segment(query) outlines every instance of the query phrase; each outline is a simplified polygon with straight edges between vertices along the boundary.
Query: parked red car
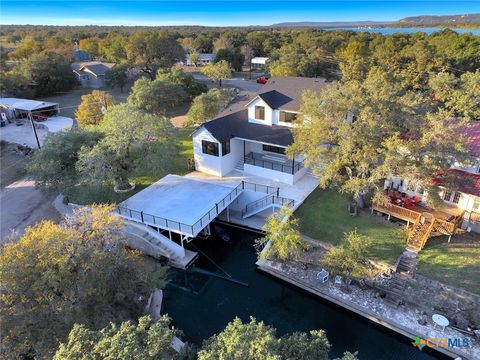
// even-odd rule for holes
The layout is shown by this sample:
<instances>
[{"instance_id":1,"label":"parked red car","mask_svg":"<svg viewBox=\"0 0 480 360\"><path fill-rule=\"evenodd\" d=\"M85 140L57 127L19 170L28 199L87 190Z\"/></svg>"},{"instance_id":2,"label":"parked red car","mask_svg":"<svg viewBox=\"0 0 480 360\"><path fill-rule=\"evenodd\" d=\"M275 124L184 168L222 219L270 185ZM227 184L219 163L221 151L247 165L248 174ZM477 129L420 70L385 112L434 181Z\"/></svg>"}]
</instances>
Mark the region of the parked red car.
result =
<instances>
[{"instance_id":1,"label":"parked red car","mask_svg":"<svg viewBox=\"0 0 480 360\"><path fill-rule=\"evenodd\" d=\"M269 78L270 77L264 76L260 76L262 77L258 77L256 80L257 83L262 84L266 84Z\"/></svg>"}]
</instances>

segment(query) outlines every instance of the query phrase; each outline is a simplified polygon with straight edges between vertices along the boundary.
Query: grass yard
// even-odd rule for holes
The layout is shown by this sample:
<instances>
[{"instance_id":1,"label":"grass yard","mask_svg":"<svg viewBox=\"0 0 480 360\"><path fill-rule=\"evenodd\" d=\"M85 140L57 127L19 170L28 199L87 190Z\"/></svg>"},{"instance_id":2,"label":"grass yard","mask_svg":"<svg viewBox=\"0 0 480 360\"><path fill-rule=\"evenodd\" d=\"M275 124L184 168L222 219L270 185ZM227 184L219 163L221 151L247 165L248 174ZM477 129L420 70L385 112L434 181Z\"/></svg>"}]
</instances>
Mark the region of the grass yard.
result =
<instances>
[{"instance_id":1,"label":"grass yard","mask_svg":"<svg viewBox=\"0 0 480 360\"><path fill-rule=\"evenodd\" d=\"M480 242L478 238L474 240L475 235L465 234L453 236L451 242L448 244L446 237L433 238L428 241L426 246L418 255L417 273L433 278L439 281L456 287L460 287L475 293L480 294Z\"/></svg>"},{"instance_id":2,"label":"grass yard","mask_svg":"<svg viewBox=\"0 0 480 360\"><path fill-rule=\"evenodd\" d=\"M347 206L349 198L333 190L328 190L316 189L306 200L295 213L300 221L301 232L310 237L336 245L340 245L343 241L344 233L357 229L358 233L365 236L369 240L368 249L371 258L375 260L383 261L389 264L395 264L398 257L403 251L405 247L405 233L402 227L395 225L387 224L384 219L376 216L372 216L366 211L361 211L358 216L354 217L350 216L347 210Z\"/></svg>"},{"instance_id":3,"label":"grass yard","mask_svg":"<svg viewBox=\"0 0 480 360\"><path fill-rule=\"evenodd\" d=\"M193 148L191 136L192 130L186 128L178 129L179 139L177 146L177 151L174 157L164 164L161 171L152 171L147 169L136 175L130 178L130 182L134 182L136 186L134 190L127 193L116 193L113 189L113 183L107 183L96 185L80 185L65 191L65 195L70 202L82 205L86 205L94 203L118 203L147 187L161 178L168 174L174 174L183 175L189 172L188 165L188 159L193 159Z\"/></svg>"}]
</instances>

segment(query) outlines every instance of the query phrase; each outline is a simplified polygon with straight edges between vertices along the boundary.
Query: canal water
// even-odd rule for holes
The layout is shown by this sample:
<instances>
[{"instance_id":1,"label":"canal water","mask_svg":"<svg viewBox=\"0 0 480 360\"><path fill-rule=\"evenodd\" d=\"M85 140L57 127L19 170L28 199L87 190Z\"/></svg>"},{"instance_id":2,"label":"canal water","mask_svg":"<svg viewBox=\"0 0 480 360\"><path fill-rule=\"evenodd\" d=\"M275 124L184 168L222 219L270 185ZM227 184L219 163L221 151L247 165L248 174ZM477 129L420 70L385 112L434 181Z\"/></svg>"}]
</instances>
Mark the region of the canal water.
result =
<instances>
[{"instance_id":1,"label":"canal water","mask_svg":"<svg viewBox=\"0 0 480 360\"><path fill-rule=\"evenodd\" d=\"M177 328L182 330L188 341L200 345L203 340L220 331L237 315L245 322L252 316L276 328L278 336L296 331L325 330L332 347L330 354L332 358L339 357L346 351L358 351L360 359L385 360L402 359L438 359L441 355L418 350L411 345L411 340L375 325L358 316L324 300L258 271L255 266L256 256L253 245L257 235L231 228L227 230L233 241L230 245L218 239L209 240L197 239L191 243L204 254L196 262L197 267L213 272L222 273L212 261L237 280L248 283L248 287L203 274L172 269L169 275L170 282L166 287L163 305L163 312L168 314Z\"/></svg>"}]
</instances>

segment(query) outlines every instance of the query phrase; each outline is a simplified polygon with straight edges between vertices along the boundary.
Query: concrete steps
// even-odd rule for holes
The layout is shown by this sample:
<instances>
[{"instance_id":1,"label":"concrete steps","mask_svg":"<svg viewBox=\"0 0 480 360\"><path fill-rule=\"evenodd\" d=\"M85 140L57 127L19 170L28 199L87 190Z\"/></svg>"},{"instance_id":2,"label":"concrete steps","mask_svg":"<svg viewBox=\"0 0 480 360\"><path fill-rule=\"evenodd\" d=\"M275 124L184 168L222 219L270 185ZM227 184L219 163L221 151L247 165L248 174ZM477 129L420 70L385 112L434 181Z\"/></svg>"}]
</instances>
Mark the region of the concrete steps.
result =
<instances>
[{"instance_id":1,"label":"concrete steps","mask_svg":"<svg viewBox=\"0 0 480 360\"><path fill-rule=\"evenodd\" d=\"M235 170L242 171L244 171L244 159L242 158L243 159L239 160L235 166Z\"/></svg>"},{"instance_id":2,"label":"concrete steps","mask_svg":"<svg viewBox=\"0 0 480 360\"><path fill-rule=\"evenodd\" d=\"M263 211L268 209L272 209L273 212L275 210L273 209L281 208L281 206L277 204L271 203L264 206L259 207L254 209L249 212L245 213L242 217L244 219L255 215Z\"/></svg>"},{"instance_id":3,"label":"concrete steps","mask_svg":"<svg viewBox=\"0 0 480 360\"><path fill-rule=\"evenodd\" d=\"M128 235L128 245L133 248L138 250L150 256L157 258L166 258L169 264L173 267L184 269L191 265L195 261L198 256L198 253L189 250L185 250L184 248L163 235L151 229L145 225L143 225L127 221L124 232Z\"/></svg>"}]
</instances>

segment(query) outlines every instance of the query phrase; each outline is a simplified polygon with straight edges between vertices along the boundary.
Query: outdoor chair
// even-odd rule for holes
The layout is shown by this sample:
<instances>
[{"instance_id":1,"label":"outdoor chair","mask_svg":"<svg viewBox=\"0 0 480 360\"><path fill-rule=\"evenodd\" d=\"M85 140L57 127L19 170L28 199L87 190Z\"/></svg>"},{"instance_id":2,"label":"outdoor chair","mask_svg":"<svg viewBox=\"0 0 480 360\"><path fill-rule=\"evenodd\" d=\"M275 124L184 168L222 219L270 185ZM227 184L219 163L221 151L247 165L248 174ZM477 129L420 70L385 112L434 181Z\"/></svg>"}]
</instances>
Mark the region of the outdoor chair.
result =
<instances>
[{"instance_id":1,"label":"outdoor chair","mask_svg":"<svg viewBox=\"0 0 480 360\"><path fill-rule=\"evenodd\" d=\"M321 270L321 271L317 273L317 279L322 283L324 283L328 281L329 277L329 272L324 269Z\"/></svg>"}]
</instances>

